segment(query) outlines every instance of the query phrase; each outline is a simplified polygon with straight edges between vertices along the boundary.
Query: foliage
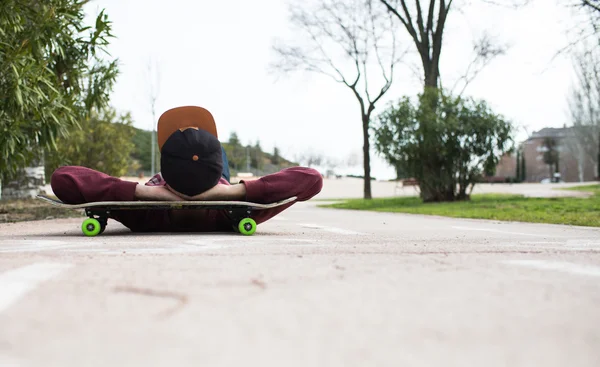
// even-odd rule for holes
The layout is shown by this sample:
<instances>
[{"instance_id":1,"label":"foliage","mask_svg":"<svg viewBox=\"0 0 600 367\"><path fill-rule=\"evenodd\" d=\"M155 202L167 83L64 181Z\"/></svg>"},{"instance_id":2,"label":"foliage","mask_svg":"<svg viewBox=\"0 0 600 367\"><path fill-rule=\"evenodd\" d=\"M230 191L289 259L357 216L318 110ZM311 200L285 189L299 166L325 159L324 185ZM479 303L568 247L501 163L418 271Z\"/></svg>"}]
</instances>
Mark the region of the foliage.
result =
<instances>
[{"instance_id":1,"label":"foliage","mask_svg":"<svg viewBox=\"0 0 600 367\"><path fill-rule=\"evenodd\" d=\"M521 167L520 171L521 175L520 180L518 177L518 181L522 182L526 181L527 175L526 166L525 155L523 151L521 154L520 168ZM519 164L519 163L520 162L516 163Z\"/></svg>"},{"instance_id":2,"label":"foliage","mask_svg":"<svg viewBox=\"0 0 600 367\"><path fill-rule=\"evenodd\" d=\"M152 132L150 131L134 128L135 132L133 138L134 149L131 155L133 160L139 165L138 169L147 175L152 175L160 171L160 152L155 148L156 159L155 161L157 165L156 172L152 172L151 161L152 152L151 145L151 136ZM137 172L132 172L133 174L137 174Z\"/></svg>"},{"instance_id":3,"label":"foliage","mask_svg":"<svg viewBox=\"0 0 600 367\"><path fill-rule=\"evenodd\" d=\"M519 149L517 150L516 161L516 171L515 178L517 182L522 182L521 165L521 149Z\"/></svg>"},{"instance_id":4,"label":"foliage","mask_svg":"<svg viewBox=\"0 0 600 367\"><path fill-rule=\"evenodd\" d=\"M18 167L26 166L39 152L39 146L51 151L56 148L55 140L73 130L79 120L95 109L100 109L108 103L109 94L117 74L116 61L106 62L100 58L111 36L111 24L104 12L99 14L93 27L84 26L85 14L83 8L88 0L48 0L42 1L20 0L3 0L0 6L0 97L0 176L8 178L16 173Z\"/></svg>"},{"instance_id":5,"label":"foliage","mask_svg":"<svg viewBox=\"0 0 600 367\"><path fill-rule=\"evenodd\" d=\"M273 173L283 168L290 167L296 165L295 163L287 160L280 156L278 148L274 148L274 154L263 152L258 140L254 146L248 145L244 146L235 132L232 132L227 143L222 143L228 158L230 170L234 173L241 172L247 172L249 167L250 172L260 175Z\"/></svg>"},{"instance_id":6,"label":"foliage","mask_svg":"<svg viewBox=\"0 0 600 367\"><path fill-rule=\"evenodd\" d=\"M271 163L276 165L280 163L281 160L280 155L279 149L276 147L274 147L273 155L271 159Z\"/></svg>"},{"instance_id":7,"label":"foliage","mask_svg":"<svg viewBox=\"0 0 600 367\"><path fill-rule=\"evenodd\" d=\"M394 212L433 215L461 218L476 218L480 219L559 224L600 227L600 185L582 190L596 193L588 198L573 198L569 197L553 198L532 198L519 195L510 195L488 194L473 195L471 200L459 202L431 203L424 203L416 197L405 197L374 199L369 201L356 199L330 205L322 206L341 209L366 210L385 212Z\"/></svg>"},{"instance_id":8,"label":"foliage","mask_svg":"<svg viewBox=\"0 0 600 367\"><path fill-rule=\"evenodd\" d=\"M226 152L230 167L232 169L236 171L245 170L247 165L247 159L246 148L242 144L235 132L232 132L229 139L227 143L222 144Z\"/></svg>"},{"instance_id":9,"label":"foliage","mask_svg":"<svg viewBox=\"0 0 600 367\"><path fill-rule=\"evenodd\" d=\"M257 141L254 147L247 146L249 147L246 148L250 151L248 153L250 157L250 162L251 166L257 168L255 169L261 170L264 166L264 155L259 141Z\"/></svg>"},{"instance_id":10,"label":"foliage","mask_svg":"<svg viewBox=\"0 0 600 367\"><path fill-rule=\"evenodd\" d=\"M378 116L378 122L374 128L375 146L377 151L392 165L399 168L408 175L418 180L422 198L425 202L464 200L470 198L466 190L471 190L482 173L493 173L500 156L512 148L512 125L502 117L492 112L485 102L448 96L433 88L428 88L419 97L419 105L413 105L409 98L404 98Z\"/></svg>"},{"instance_id":11,"label":"foliage","mask_svg":"<svg viewBox=\"0 0 600 367\"><path fill-rule=\"evenodd\" d=\"M525 158L524 150L522 146L520 147L519 147L517 151L516 162L516 176L515 178L516 182L524 182L526 179Z\"/></svg>"},{"instance_id":12,"label":"foliage","mask_svg":"<svg viewBox=\"0 0 600 367\"><path fill-rule=\"evenodd\" d=\"M64 165L75 165L88 167L116 177L125 175L135 163L132 157L134 146L133 140L135 133L131 116L127 114L118 116L113 109L105 109L101 114L93 113L80 122L81 129L77 129L71 132L68 137L57 139L57 150L46 155L46 174L48 178L57 167Z\"/></svg>"},{"instance_id":13,"label":"foliage","mask_svg":"<svg viewBox=\"0 0 600 367\"><path fill-rule=\"evenodd\" d=\"M549 166L549 173L550 171L549 177L551 178L553 177L552 172L559 172L559 166L558 168L559 161L559 157L558 144L557 140L553 138L548 137L543 140L542 146L546 149L543 154L543 160L545 164Z\"/></svg>"}]
</instances>

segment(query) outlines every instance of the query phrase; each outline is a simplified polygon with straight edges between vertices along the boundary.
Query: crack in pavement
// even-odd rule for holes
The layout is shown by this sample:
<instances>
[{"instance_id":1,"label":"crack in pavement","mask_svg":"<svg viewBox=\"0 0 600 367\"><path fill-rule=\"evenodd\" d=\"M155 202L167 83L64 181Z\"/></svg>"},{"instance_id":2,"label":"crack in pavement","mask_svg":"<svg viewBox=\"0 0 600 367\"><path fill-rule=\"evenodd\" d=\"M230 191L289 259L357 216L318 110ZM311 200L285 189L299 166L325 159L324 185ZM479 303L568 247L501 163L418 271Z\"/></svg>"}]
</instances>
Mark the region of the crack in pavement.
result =
<instances>
[{"instance_id":1,"label":"crack in pavement","mask_svg":"<svg viewBox=\"0 0 600 367\"><path fill-rule=\"evenodd\" d=\"M188 297L184 294L168 291L159 291L148 288L143 288L128 286L118 286L113 289L115 293L129 293L152 297L169 298L179 301L174 307L167 309L161 313L157 314L157 318L162 319L168 318L181 309L189 302Z\"/></svg>"}]
</instances>

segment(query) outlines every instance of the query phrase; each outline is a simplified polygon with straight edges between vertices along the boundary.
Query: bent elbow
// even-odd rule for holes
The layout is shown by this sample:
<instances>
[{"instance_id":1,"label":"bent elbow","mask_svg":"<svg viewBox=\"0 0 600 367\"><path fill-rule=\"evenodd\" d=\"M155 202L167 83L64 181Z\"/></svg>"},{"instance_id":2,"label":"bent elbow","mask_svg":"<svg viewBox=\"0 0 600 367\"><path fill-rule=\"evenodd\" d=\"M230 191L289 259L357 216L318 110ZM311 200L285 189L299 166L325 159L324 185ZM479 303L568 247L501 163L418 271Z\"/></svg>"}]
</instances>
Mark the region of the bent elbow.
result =
<instances>
[{"instance_id":1,"label":"bent elbow","mask_svg":"<svg viewBox=\"0 0 600 367\"><path fill-rule=\"evenodd\" d=\"M69 167L61 167L56 169L52 175L50 184L54 195L62 201L69 204L76 204L83 203L83 199L80 194L80 193L74 180L70 173Z\"/></svg>"},{"instance_id":2,"label":"bent elbow","mask_svg":"<svg viewBox=\"0 0 600 367\"><path fill-rule=\"evenodd\" d=\"M311 168L307 168L305 172L308 176L306 180L306 191L303 193L302 198L298 198L302 201L308 200L315 196L322 190L323 184L323 178L321 174L316 170Z\"/></svg>"}]
</instances>

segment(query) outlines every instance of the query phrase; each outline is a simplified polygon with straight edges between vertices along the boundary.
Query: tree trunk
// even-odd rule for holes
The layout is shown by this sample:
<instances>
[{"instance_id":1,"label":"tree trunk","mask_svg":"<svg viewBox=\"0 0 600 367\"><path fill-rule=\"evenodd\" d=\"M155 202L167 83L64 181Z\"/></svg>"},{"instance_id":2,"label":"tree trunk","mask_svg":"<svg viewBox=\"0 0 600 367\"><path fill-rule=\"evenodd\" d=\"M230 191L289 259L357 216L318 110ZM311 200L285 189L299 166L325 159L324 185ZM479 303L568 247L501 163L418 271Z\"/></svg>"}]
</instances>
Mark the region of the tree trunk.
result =
<instances>
[{"instance_id":1,"label":"tree trunk","mask_svg":"<svg viewBox=\"0 0 600 367\"><path fill-rule=\"evenodd\" d=\"M577 165L578 167L578 174L579 182L584 182L584 165L585 159L583 149L580 149L578 153Z\"/></svg>"},{"instance_id":2,"label":"tree trunk","mask_svg":"<svg viewBox=\"0 0 600 367\"><path fill-rule=\"evenodd\" d=\"M424 80L425 88L431 87L434 88L438 88L438 81L439 77L437 67L430 67L430 68L424 70ZM433 61L428 60L428 63L434 64L438 65L436 64L440 61L438 60L431 60ZM425 60L424 63L425 65Z\"/></svg>"},{"instance_id":3,"label":"tree trunk","mask_svg":"<svg viewBox=\"0 0 600 367\"><path fill-rule=\"evenodd\" d=\"M520 164L521 158L521 154L519 150L517 150L516 161L516 171L515 176L516 180L515 181L519 182L521 179L521 174L520 170L521 166Z\"/></svg>"},{"instance_id":4,"label":"tree trunk","mask_svg":"<svg viewBox=\"0 0 600 367\"><path fill-rule=\"evenodd\" d=\"M370 163L370 153L369 132L369 128L370 116L363 114L362 118L363 128L363 163L364 169L364 199L372 199L371 186Z\"/></svg>"},{"instance_id":5,"label":"tree trunk","mask_svg":"<svg viewBox=\"0 0 600 367\"><path fill-rule=\"evenodd\" d=\"M596 180L600 180L600 133L599 131L598 138L599 147L598 145L597 162L595 175Z\"/></svg>"},{"instance_id":6,"label":"tree trunk","mask_svg":"<svg viewBox=\"0 0 600 367\"><path fill-rule=\"evenodd\" d=\"M43 155L40 154L32 163L31 167L28 167L19 169L13 179L4 182L1 188L2 192L1 196L3 200L16 199L33 198L41 192L41 188L45 183L45 176Z\"/></svg>"},{"instance_id":7,"label":"tree trunk","mask_svg":"<svg viewBox=\"0 0 600 367\"><path fill-rule=\"evenodd\" d=\"M522 178L522 182L527 182L527 177L526 166L525 155L523 152L521 164L522 164L521 170Z\"/></svg>"}]
</instances>

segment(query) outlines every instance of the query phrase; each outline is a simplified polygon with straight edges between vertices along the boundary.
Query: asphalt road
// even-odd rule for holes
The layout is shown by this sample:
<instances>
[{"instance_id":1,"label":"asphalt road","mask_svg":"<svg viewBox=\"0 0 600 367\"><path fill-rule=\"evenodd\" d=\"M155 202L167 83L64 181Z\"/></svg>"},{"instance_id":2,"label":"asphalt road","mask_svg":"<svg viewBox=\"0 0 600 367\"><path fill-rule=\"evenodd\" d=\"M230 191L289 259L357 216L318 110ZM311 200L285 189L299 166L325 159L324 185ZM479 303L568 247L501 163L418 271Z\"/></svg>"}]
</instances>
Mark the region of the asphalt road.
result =
<instances>
[{"instance_id":1,"label":"asphalt road","mask_svg":"<svg viewBox=\"0 0 600 367\"><path fill-rule=\"evenodd\" d=\"M315 202L298 204L261 227L254 236L207 234L134 235L113 221L103 236L88 239L80 234L78 218L0 225L0 366L401 366L600 366L600 230L577 227L453 219L411 215L339 211L315 208Z\"/></svg>"}]
</instances>

